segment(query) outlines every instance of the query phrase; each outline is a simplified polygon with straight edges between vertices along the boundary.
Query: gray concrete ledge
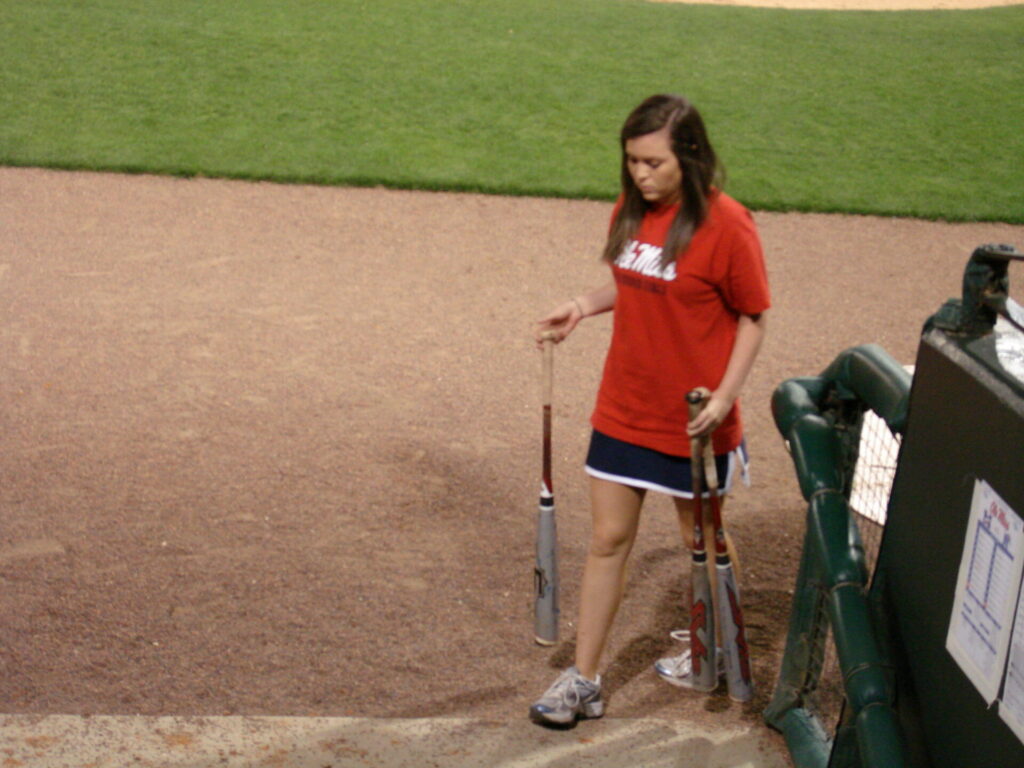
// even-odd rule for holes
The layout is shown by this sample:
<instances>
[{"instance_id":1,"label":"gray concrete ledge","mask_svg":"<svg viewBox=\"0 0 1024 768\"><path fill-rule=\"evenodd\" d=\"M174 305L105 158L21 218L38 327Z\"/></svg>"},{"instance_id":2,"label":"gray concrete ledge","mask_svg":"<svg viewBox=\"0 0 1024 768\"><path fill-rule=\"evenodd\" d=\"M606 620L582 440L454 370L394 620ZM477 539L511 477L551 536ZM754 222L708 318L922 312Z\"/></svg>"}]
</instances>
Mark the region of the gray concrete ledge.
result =
<instances>
[{"instance_id":1,"label":"gray concrete ledge","mask_svg":"<svg viewBox=\"0 0 1024 768\"><path fill-rule=\"evenodd\" d=\"M575 730L551 731L532 725L524 718L511 723L460 718L392 719L268 717L153 717L131 716L0 715L0 764L6 768L208 768L343 768L368 766L470 768L551 766L555 767L620 768L639 766L686 768L786 768L792 765L776 740L765 729L701 731L681 721L608 718L581 723Z\"/></svg>"}]
</instances>

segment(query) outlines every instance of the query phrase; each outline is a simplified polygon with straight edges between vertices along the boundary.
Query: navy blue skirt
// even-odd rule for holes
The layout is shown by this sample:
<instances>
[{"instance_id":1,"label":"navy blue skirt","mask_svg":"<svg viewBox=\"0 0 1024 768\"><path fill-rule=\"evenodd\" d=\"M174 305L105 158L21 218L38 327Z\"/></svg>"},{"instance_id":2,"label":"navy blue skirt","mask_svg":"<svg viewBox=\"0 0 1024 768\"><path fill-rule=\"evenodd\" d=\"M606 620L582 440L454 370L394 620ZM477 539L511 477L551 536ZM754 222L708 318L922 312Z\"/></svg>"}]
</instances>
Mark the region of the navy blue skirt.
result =
<instances>
[{"instance_id":1,"label":"navy blue skirt","mask_svg":"<svg viewBox=\"0 0 1024 768\"><path fill-rule=\"evenodd\" d=\"M667 454L619 440L593 430L585 468L589 475L629 486L662 492L674 496L686 498L693 498L691 463L689 458ZM724 494L730 490L737 471L747 481L748 456L745 441L735 450L715 457L720 486L719 493Z\"/></svg>"}]
</instances>

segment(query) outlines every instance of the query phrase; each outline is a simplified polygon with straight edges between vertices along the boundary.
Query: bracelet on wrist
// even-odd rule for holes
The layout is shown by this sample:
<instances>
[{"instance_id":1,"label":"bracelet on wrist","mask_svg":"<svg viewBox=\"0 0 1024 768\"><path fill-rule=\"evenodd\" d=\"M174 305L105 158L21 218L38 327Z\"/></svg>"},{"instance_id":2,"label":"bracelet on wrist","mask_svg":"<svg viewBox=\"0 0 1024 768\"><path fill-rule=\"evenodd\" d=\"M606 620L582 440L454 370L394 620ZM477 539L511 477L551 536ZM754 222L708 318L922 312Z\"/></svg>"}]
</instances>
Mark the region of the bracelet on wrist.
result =
<instances>
[{"instance_id":1,"label":"bracelet on wrist","mask_svg":"<svg viewBox=\"0 0 1024 768\"><path fill-rule=\"evenodd\" d=\"M586 316L579 301L575 297L570 300L576 307L580 315L581 319Z\"/></svg>"}]
</instances>

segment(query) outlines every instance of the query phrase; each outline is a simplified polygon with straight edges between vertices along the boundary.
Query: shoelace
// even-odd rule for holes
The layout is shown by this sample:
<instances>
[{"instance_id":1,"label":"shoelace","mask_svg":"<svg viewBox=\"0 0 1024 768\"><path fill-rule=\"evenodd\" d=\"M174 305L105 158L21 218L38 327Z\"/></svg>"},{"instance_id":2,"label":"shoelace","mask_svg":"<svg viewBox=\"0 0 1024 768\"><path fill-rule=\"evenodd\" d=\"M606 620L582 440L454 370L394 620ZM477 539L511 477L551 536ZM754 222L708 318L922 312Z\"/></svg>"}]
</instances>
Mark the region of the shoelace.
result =
<instances>
[{"instance_id":1,"label":"shoelace","mask_svg":"<svg viewBox=\"0 0 1024 768\"><path fill-rule=\"evenodd\" d=\"M689 629L670 630L670 638L677 641L690 643L690 633Z\"/></svg>"},{"instance_id":2,"label":"shoelace","mask_svg":"<svg viewBox=\"0 0 1024 768\"><path fill-rule=\"evenodd\" d=\"M583 678L566 669L550 688L544 698L558 698L566 704L570 706L575 706L579 704L582 698L575 683Z\"/></svg>"},{"instance_id":3,"label":"shoelace","mask_svg":"<svg viewBox=\"0 0 1024 768\"><path fill-rule=\"evenodd\" d=\"M568 671L564 671L547 692L546 698L559 700L570 706L575 706L579 701L579 695L574 684L576 678Z\"/></svg>"}]
</instances>

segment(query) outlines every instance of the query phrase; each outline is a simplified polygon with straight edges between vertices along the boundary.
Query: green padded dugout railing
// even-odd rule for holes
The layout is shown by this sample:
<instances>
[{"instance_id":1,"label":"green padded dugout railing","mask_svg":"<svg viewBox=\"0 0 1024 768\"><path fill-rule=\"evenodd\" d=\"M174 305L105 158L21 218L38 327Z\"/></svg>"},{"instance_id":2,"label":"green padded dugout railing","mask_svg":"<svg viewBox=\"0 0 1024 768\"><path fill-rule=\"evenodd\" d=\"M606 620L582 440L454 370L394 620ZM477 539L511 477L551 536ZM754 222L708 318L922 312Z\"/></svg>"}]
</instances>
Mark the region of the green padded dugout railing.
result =
<instances>
[{"instance_id":1,"label":"green padded dugout railing","mask_svg":"<svg viewBox=\"0 0 1024 768\"><path fill-rule=\"evenodd\" d=\"M818 377L788 380L776 390L771 404L775 421L790 450L802 494L808 503L807 525L784 657L775 693L764 715L767 722L783 733L797 768L823 768L827 766L904 766L902 742L893 705L891 670L884 664L875 637L867 600L868 575L859 528L848 503L859 450L861 426L865 409L872 409L894 433L902 433L906 420L911 376L880 347L869 345L846 350ZM828 654L834 646L839 671L831 708L817 705L829 681L826 672Z\"/></svg>"}]
</instances>

